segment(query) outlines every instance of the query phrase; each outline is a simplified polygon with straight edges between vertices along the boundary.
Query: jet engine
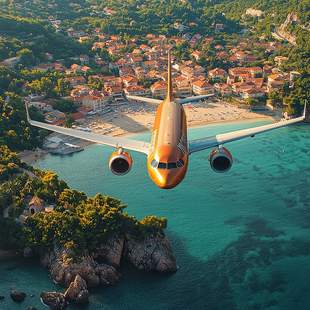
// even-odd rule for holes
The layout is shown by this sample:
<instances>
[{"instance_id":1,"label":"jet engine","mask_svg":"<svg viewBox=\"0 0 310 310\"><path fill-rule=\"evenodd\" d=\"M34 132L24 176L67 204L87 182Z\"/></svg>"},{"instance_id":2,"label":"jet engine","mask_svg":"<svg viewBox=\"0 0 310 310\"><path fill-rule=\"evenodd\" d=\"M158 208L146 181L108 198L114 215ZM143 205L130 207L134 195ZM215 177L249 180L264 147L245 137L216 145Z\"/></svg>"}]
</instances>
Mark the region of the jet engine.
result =
<instances>
[{"instance_id":1,"label":"jet engine","mask_svg":"<svg viewBox=\"0 0 310 310\"><path fill-rule=\"evenodd\" d=\"M222 173L229 171L232 165L233 161L233 159L231 153L224 147L221 146L212 150L209 156L209 159L211 167L215 172Z\"/></svg>"},{"instance_id":2,"label":"jet engine","mask_svg":"<svg viewBox=\"0 0 310 310\"><path fill-rule=\"evenodd\" d=\"M120 148L112 153L109 160L109 167L112 173L119 176L127 174L131 169L133 161L131 156L128 152L122 151L124 150Z\"/></svg>"}]
</instances>

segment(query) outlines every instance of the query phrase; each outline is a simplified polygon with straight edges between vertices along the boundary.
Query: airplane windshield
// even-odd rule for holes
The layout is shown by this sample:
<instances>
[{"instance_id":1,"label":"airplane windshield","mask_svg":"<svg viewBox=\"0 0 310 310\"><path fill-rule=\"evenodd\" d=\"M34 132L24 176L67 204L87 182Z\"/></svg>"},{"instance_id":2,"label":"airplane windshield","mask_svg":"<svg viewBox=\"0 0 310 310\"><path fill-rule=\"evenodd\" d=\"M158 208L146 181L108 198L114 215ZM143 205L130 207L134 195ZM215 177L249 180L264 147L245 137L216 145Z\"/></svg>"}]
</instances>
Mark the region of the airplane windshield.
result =
<instances>
[{"instance_id":1,"label":"airplane windshield","mask_svg":"<svg viewBox=\"0 0 310 310\"><path fill-rule=\"evenodd\" d=\"M181 159L176 162L167 162L169 163L161 162L157 162L154 158L151 162L151 166L156 169L156 168L161 169L169 169L167 170L179 168L184 166L184 161Z\"/></svg>"},{"instance_id":2,"label":"airplane windshield","mask_svg":"<svg viewBox=\"0 0 310 310\"><path fill-rule=\"evenodd\" d=\"M167 163L159 162L158 167L158 169L166 169L167 167Z\"/></svg>"},{"instance_id":3,"label":"airplane windshield","mask_svg":"<svg viewBox=\"0 0 310 310\"><path fill-rule=\"evenodd\" d=\"M168 169L173 169L177 168L177 163L173 162L169 162L171 163L168 163Z\"/></svg>"}]
</instances>

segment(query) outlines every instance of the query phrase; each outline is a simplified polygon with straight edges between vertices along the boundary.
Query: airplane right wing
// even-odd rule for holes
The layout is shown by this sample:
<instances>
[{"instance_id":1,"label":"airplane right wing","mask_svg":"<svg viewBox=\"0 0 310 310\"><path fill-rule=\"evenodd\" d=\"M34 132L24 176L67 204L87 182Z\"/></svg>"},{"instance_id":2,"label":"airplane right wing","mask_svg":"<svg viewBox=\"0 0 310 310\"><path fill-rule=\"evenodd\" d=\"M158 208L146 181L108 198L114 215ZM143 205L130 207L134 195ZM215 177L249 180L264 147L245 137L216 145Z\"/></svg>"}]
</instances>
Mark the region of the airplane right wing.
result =
<instances>
[{"instance_id":1,"label":"airplane right wing","mask_svg":"<svg viewBox=\"0 0 310 310\"><path fill-rule=\"evenodd\" d=\"M69 128L62 127L41 122L35 121L30 119L27 103L25 103L27 115L27 119L29 123L34 126L45 129L65 135L71 136L77 138L92 142L109 146L117 148L122 148L143 153L147 155L149 151L149 143L137 140L130 139L119 137L115 137L102 135Z\"/></svg>"},{"instance_id":2,"label":"airplane right wing","mask_svg":"<svg viewBox=\"0 0 310 310\"><path fill-rule=\"evenodd\" d=\"M257 134L263 133L269 131L304 121L306 116L306 105L305 103L304 112L301 117L293 118L294 119L280 121L276 123L260 126L252 128L239 130L231 132L220 134L214 136L210 136L205 138L193 140L189 142L189 152L190 154L210 148L215 147L231 142L243 139L249 137L253 137Z\"/></svg>"}]
</instances>

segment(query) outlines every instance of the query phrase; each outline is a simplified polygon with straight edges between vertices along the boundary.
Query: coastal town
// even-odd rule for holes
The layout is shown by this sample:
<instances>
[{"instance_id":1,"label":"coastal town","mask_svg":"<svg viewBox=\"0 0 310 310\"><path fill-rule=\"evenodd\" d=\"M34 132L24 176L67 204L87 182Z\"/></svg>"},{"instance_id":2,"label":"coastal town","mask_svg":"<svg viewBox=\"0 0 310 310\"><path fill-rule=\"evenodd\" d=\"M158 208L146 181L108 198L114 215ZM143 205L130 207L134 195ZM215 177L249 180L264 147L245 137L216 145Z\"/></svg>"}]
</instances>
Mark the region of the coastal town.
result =
<instances>
[{"instance_id":1,"label":"coastal town","mask_svg":"<svg viewBox=\"0 0 310 310\"><path fill-rule=\"evenodd\" d=\"M301 122L309 121L310 73L309 53L310 5L308 0L268 1L242 0L199 1L117 0L0 0L0 309L40 309L46 306L51 309L83 308L184 309L289 309L310 308L307 275L309 256L309 198L304 190L309 187L309 127ZM141 142L153 129L151 143ZM286 126L260 138L257 134ZM94 141L103 145L82 151ZM248 137L248 143L228 144ZM147 160L136 155L136 151L148 154ZM171 190L159 192L157 187ZM166 104L158 105L166 98ZM174 190L183 181L183 185Z\"/></svg>"},{"instance_id":2,"label":"coastal town","mask_svg":"<svg viewBox=\"0 0 310 310\"><path fill-rule=\"evenodd\" d=\"M29 68L36 72L55 72L62 77L63 96L60 98L63 103L72 107L70 113L55 108L55 100L42 91L36 93L31 84L27 83L22 86L29 95L24 98L29 105L44 115L45 121L51 124L70 126L82 130L111 135L120 135L144 131L152 127L156 106L125 99L127 95L145 96L164 99L166 90L167 51L182 47L185 52L191 51L185 61L173 55L173 89L176 97L185 97L197 95L214 95L206 101L185 105L189 126L206 124L211 122L241 120L265 117L280 108L280 116L284 104L279 98L279 93L294 87L294 81L301 76L298 71L284 71L283 66L289 58L279 55L284 42L263 39L255 43L248 38L238 37L236 45L221 43L213 36L204 36L198 33L192 34L189 27L176 22L174 26L182 35L169 37L164 35L148 34L144 37L124 37L117 35L109 35L96 28L89 32L62 27L62 21L49 16L48 21L56 31L65 31L66 35L82 44L88 44L90 52L71 57L69 61L72 65L66 66L67 60L55 59L53 53L45 53L45 61ZM52 136L45 144L47 151L63 154L81 150L73 141L63 141L62 138ZM21 57L15 57L2 61L1 65L13 67L19 63ZM204 65L210 59L220 65L209 70ZM225 24L214 24L215 34L224 30ZM257 14L256 10L247 12L249 14ZM114 14L107 7L108 14Z\"/></svg>"}]
</instances>

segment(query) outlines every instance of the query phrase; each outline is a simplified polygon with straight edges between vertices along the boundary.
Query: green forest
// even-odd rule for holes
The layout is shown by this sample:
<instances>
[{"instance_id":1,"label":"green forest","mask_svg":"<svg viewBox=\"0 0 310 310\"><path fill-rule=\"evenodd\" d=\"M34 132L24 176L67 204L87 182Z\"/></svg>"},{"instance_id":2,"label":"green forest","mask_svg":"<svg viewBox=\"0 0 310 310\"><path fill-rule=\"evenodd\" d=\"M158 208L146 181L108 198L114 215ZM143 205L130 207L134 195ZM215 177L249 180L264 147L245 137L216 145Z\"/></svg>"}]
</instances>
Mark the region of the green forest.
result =
<instances>
[{"instance_id":1,"label":"green forest","mask_svg":"<svg viewBox=\"0 0 310 310\"><path fill-rule=\"evenodd\" d=\"M104 240L111 236L116 236L126 233L131 234L137 238L142 238L147 234L162 234L167 224L167 219L153 216L148 216L140 221L124 212L126 206L117 199L99 194L93 197L87 197L84 193L72 189L53 172L37 170L21 162L16 153L12 152L5 146L0 146L0 243L2 248L14 248L21 249L27 246L37 249L51 249L56 243L72 251L77 254L81 251L87 250L92 251ZM54 211L50 212L42 212L27 218L25 224L21 225L15 221L27 208L28 200L34 196L42 199L47 206L51 205L55 206ZM2 218L3 210L9 206L9 218Z\"/></svg>"}]
</instances>

